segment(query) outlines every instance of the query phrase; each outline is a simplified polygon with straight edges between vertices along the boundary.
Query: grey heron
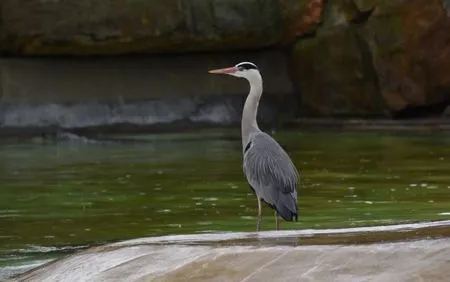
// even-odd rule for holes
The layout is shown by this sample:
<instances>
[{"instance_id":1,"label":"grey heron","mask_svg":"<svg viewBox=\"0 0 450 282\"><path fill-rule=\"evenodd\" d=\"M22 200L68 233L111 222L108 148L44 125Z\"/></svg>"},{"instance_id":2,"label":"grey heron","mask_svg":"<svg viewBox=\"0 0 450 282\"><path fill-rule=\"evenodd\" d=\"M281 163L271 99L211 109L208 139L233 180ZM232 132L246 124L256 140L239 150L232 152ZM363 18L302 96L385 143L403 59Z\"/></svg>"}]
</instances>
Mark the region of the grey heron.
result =
<instances>
[{"instance_id":1,"label":"grey heron","mask_svg":"<svg viewBox=\"0 0 450 282\"><path fill-rule=\"evenodd\" d=\"M279 216L288 221L297 221L298 216L297 207L297 186L299 182L299 175L297 169L288 155L282 147L269 135L259 129L257 121L257 114L259 102L263 91L263 82L262 77L256 65L250 62L242 62L232 67L210 70L209 73L216 74L226 74L247 79L250 85L250 90L245 102L243 110L241 125L243 160L243 168L245 176L251 188L256 195L258 203L258 217L256 230L259 231L262 218L262 203L264 202L270 207L275 210L276 230L279 230Z\"/></svg>"}]
</instances>

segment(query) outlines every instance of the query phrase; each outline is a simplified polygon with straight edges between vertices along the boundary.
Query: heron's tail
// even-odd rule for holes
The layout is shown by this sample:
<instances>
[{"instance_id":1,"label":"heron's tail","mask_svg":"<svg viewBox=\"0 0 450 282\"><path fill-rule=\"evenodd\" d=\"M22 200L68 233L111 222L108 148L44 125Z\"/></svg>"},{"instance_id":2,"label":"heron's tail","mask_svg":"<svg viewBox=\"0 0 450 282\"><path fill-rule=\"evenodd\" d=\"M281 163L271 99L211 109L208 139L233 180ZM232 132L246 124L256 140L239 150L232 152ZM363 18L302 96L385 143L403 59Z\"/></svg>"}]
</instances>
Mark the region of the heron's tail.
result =
<instances>
[{"instance_id":1,"label":"heron's tail","mask_svg":"<svg viewBox=\"0 0 450 282\"><path fill-rule=\"evenodd\" d=\"M276 209L278 213L284 220L289 221L297 221L298 219L297 206L296 199L293 195L289 193L285 194L286 193L280 193L278 200L278 201L275 206Z\"/></svg>"}]
</instances>

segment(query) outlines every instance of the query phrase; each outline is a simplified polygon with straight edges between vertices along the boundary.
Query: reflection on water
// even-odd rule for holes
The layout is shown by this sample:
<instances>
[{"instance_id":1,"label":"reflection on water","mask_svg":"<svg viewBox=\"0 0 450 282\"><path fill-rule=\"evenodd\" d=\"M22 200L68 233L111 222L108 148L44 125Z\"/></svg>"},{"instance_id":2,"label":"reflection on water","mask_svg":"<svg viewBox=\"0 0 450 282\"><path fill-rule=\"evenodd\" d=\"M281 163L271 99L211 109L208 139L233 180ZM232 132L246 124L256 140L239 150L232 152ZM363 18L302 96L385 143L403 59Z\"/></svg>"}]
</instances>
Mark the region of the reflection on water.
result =
<instances>
[{"instance_id":1,"label":"reflection on water","mask_svg":"<svg viewBox=\"0 0 450 282\"><path fill-rule=\"evenodd\" d=\"M116 240L171 234L205 233L229 231L254 231L256 222L256 201L244 179L242 171L239 131L210 130L195 133L130 136L120 136L122 142L90 143L50 143L37 140L0 140L0 266L9 267L26 261L51 259L72 252L78 248ZM450 135L444 133L422 134L357 133L282 132L275 135L288 151L301 172L302 184L299 193L300 220L296 223L282 222L281 228L287 230L349 227L450 219ZM272 212L266 207L262 230L272 230L274 226ZM117 136L106 136L111 140Z\"/></svg>"}]
</instances>

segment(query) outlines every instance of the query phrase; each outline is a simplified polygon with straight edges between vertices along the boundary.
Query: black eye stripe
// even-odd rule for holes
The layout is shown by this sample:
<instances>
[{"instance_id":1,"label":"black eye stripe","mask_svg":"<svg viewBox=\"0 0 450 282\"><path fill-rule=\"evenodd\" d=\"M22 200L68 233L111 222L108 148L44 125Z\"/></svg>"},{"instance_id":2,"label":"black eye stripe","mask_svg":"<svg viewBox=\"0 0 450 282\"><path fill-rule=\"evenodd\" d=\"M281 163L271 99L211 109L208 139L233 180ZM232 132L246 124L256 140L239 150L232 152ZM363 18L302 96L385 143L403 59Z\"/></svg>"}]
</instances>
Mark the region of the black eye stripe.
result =
<instances>
[{"instance_id":1,"label":"black eye stripe","mask_svg":"<svg viewBox=\"0 0 450 282\"><path fill-rule=\"evenodd\" d=\"M257 69L256 65L255 65L251 63L240 63L242 64L238 64L237 67L241 70L242 67L242 70Z\"/></svg>"}]
</instances>

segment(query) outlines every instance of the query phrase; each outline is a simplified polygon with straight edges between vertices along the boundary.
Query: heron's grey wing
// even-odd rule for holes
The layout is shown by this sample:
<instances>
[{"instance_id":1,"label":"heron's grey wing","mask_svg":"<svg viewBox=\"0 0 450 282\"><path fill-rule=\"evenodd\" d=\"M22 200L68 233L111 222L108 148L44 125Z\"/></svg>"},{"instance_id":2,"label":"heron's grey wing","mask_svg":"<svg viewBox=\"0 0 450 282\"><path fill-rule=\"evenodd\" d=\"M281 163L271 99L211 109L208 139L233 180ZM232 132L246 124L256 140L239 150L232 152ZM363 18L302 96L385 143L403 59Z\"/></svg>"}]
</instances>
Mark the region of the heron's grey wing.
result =
<instances>
[{"instance_id":1,"label":"heron's grey wing","mask_svg":"<svg viewBox=\"0 0 450 282\"><path fill-rule=\"evenodd\" d=\"M256 195L276 209L281 216L286 220L292 220L293 217L297 217L297 206L296 202L297 194L296 188L298 183L298 173L290 158L280 145L268 134L262 132L258 132L251 135L247 144L244 150L244 160L243 162L244 172L249 183L255 191Z\"/></svg>"}]
</instances>

